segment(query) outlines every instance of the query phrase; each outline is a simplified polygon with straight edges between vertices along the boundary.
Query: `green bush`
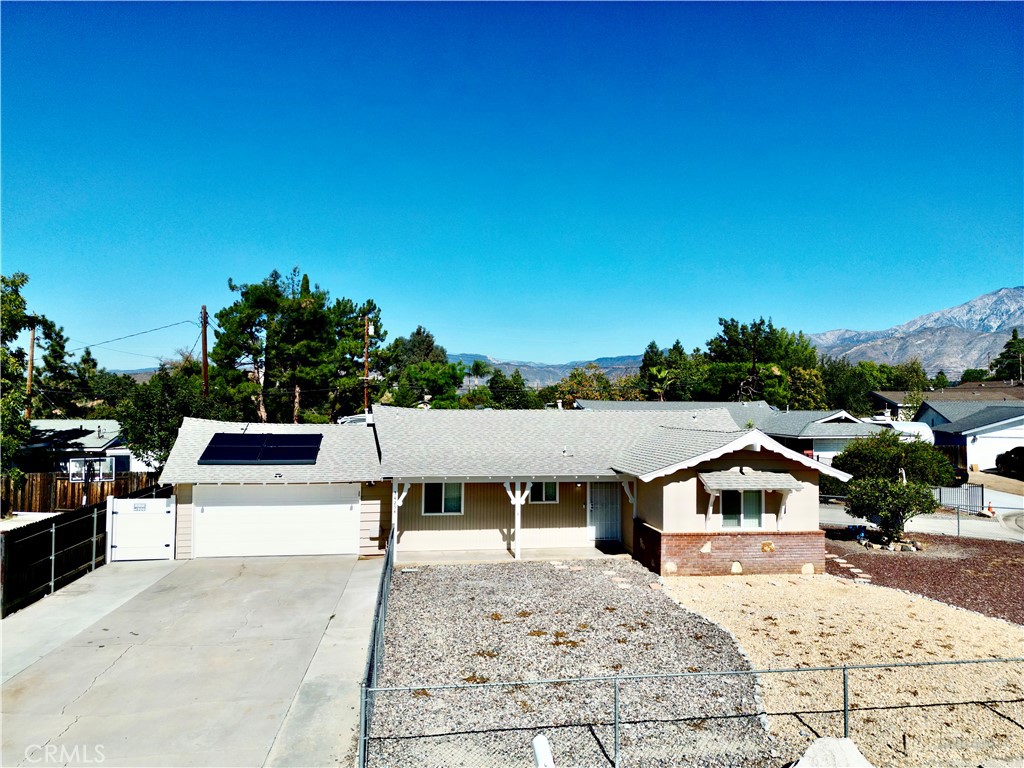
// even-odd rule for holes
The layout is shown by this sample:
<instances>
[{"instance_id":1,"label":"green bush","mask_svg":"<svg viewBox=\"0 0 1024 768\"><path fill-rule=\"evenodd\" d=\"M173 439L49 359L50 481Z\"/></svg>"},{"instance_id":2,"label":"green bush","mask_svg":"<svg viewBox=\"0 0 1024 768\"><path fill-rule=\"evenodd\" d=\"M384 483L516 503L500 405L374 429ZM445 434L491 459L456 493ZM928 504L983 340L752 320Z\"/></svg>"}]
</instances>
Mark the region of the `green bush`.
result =
<instances>
[{"instance_id":1,"label":"green bush","mask_svg":"<svg viewBox=\"0 0 1024 768\"><path fill-rule=\"evenodd\" d=\"M850 442L845 449L834 458L832 466L853 475L854 479L883 479L894 481L901 479L900 468L905 471L907 481L933 486L951 485L955 478L954 469L948 458L933 446L919 439L904 441L895 430L886 430L865 438L859 438Z\"/></svg>"},{"instance_id":2,"label":"green bush","mask_svg":"<svg viewBox=\"0 0 1024 768\"><path fill-rule=\"evenodd\" d=\"M875 522L883 534L895 541L902 536L906 522L920 514L928 514L935 511L937 504L928 485L917 482L903 482L878 478L866 478L851 481L848 488L847 509L851 515Z\"/></svg>"}]
</instances>

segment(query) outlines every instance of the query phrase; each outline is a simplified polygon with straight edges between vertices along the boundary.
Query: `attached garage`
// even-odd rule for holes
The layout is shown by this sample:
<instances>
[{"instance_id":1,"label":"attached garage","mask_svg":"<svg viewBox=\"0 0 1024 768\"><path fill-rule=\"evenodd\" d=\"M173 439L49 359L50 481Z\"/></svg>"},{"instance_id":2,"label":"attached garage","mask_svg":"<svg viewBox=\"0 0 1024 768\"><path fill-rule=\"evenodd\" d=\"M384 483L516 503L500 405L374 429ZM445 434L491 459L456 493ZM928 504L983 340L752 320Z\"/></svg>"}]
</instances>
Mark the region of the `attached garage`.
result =
<instances>
[{"instance_id":1,"label":"attached garage","mask_svg":"<svg viewBox=\"0 0 1024 768\"><path fill-rule=\"evenodd\" d=\"M364 424L266 424L234 423L185 418L160 481L174 484L177 498L177 527L175 533L175 558L359 554L363 527L361 503L363 485L375 486L382 478L373 429Z\"/></svg>"},{"instance_id":2,"label":"attached garage","mask_svg":"<svg viewBox=\"0 0 1024 768\"><path fill-rule=\"evenodd\" d=\"M360 483L300 486L286 485L268 486L197 485L193 490L193 557L290 555L357 554L359 550L360 520Z\"/></svg>"}]
</instances>

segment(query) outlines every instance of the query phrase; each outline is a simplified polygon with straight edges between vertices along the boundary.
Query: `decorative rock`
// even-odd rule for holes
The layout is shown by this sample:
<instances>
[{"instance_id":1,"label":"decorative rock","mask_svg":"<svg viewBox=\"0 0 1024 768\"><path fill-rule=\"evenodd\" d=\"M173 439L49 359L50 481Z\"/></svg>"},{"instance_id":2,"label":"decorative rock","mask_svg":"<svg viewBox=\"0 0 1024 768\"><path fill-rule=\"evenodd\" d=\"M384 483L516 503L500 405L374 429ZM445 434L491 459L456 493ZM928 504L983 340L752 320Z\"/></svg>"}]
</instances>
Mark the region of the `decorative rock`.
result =
<instances>
[{"instance_id":1,"label":"decorative rock","mask_svg":"<svg viewBox=\"0 0 1024 768\"><path fill-rule=\"evenodd\" d=\"M899 551L906 552L911 552L916 551L914 546L910 544L900 544Z\"/></svg>"},{"instance_id":2,"label":"decorative rock","mask_svg":"<svg viewBox=\"0 0 1024 768\"><path fill-rule=\"evenodd\" d=\"M733 574L743 574L743 569L741 563L736 561L731 564L730 572Z\"/></svg>"},{"instance_id":3,"label":"decorative rock","mask_svg":"<svg viewBox=\"0 0 1024 768\"><path fill-rule=\"evenodd\" d=\"M801 574L806 575L813 575L815 572L815 568L813 563L805 563L801 569Z\"/></svg>"},{"instance_id":4,"label":"decorative rock","mask_svg":"<svg viewBox=\"0 0 1024 768\"><path fill-rule=\"evenodd\" d=\"M649 583L649 588L653 590L658 590L662 589L662 584L658 583Z\"/></svg>"},{"instance_id":5,"label":"decorative rock","mask_svg":"<svg viewBox=\"0 0 1024 768\"><path fill-rule=\"evenodd\" d=\"M895 547L892 543L888 543L884 548L889 551L895 551Z\"/></svg>"},{"instance_id":6,"label":"decorative rock","mask_svg":"<svg viewBox=\"0 0 1024 768\"><path fill-rule=\"evenodd\" d=\"M631 585L627 583L620 583L615 585L620 589L622 589L626 590L631 589Z\"/></svg>"},{"instance_id":7,"label":"decorative rock","mask_svg":"<svg viewBox=\"0 0 1024 768\"><path fill-rule=\"evenodd\" d=\"M865 758L850 738L817 738L810 746L802 757L794 764L793 768L873 768L872 764Z\"/></svg>"},{"instance_id":8,"label":"decorative rock","mask_svg":"<svg viewBox=\"0 0 1024 768\"><path fill-rule=\"evenodd\" d=\"M663 565L665 572L670 575L678 572L678 568L675 562L669 561Z\"/></svg>"},{"instance_id":9,"label":"decorative rock","mask_svg":"<svg viewBox=\"0 0 1024 768\"><path fill-rule=\"evenodd\" d=\"M712 542L708 541L701 547L699 551L704 554L710 554L712 551Z\"/></svg>"}]
</instances>

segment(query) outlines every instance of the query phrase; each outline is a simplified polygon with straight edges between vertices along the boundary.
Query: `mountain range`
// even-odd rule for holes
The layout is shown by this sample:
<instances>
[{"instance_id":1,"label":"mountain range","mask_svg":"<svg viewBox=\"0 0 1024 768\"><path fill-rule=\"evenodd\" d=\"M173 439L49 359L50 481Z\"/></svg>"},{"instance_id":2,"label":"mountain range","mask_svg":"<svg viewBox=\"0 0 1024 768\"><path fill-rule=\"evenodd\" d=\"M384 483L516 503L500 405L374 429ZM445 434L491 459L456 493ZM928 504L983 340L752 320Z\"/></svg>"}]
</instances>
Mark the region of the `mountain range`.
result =
<instances>
[{"instance_id":1,"label":"mountain range","mask_svg":"<svg viewBox=\"0 0 1024 768\"><path fill-rule=\"evenodd\" d=\"M852 363L864 360L892 364L918 358L930 376L941 370L954 380L967 368L987 368L988 362L1002 350L1013 328L1024 329L1024 286L996 290L954 307L925 314L888 329L872 331L839 329L806 335L822 354L837 357L846 356ZM496 359L482 354L449 354L451 362L460 361L468 366L476 359L483 360L507 375L518 369L530 386L546 386L562 379L574 368L596 363L611 378L639 370L642 355L607 357L556 364Z\"/></svg>"}]
</instances>

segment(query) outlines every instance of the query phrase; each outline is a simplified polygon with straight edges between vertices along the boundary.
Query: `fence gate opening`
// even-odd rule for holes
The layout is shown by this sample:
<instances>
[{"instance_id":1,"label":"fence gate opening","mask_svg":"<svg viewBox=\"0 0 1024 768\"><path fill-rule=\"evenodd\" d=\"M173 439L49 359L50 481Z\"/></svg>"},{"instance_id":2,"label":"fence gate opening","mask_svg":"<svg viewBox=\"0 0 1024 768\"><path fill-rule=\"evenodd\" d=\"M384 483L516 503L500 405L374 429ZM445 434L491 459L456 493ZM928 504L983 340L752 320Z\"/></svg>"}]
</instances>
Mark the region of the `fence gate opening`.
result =
<instances>
[{"instance_id":1,"label":"fence gate opening","mask_svg":"<svg viewBox=\"0 0 1024 768\"><path fill-rule=\"evenodd\" d=\"M174 496L167 499L116 499L108 496L107 513L108 562L132 560L169 560L174 558L174 548L176 500Z\"/></svg>"}]
</instances>

